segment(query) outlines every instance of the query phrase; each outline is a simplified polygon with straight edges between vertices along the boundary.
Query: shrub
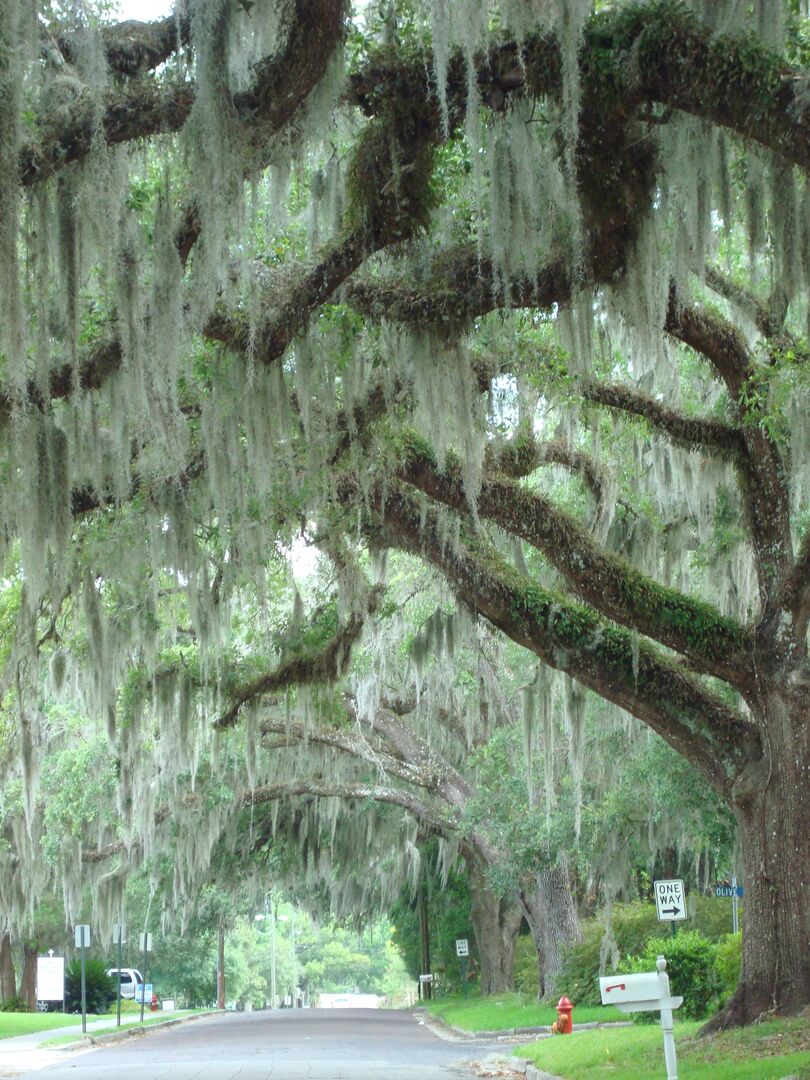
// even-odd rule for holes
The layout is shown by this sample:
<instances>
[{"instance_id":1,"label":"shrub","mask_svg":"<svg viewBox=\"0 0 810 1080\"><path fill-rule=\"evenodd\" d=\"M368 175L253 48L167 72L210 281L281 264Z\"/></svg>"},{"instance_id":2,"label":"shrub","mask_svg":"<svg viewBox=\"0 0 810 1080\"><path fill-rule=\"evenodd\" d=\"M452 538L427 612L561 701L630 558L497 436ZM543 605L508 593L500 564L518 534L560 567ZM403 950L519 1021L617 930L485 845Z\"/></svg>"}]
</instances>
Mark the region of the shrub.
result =
<instances>
[{"instance_id":1,"label":"shrub","mask_svg":"<svg viewBox=\"0 0 810 1080\"><path fill-rule=\"evenodd\" d=\"M87 959L85 969L86 1007L88 1013L108 1013L111 1003L116 999L116 986L114 980L107 975L104 961L97 959ZM80 959L75 959L67 966L65 991L66 995L66 1011L71 1012L81 1012L81 966Z\"/></svg>"},{"instance_id":2,"label":"shrub","mask_svg":"<svg viewBox=\"0 0 810 1080\"><path fill-rule=\"evenodd\" d=\"M728 934L718 942L716 950L716 966L720 987L720 994L723 999L730 997L736 988L739 977L741 965L742 935L739 931L735 934Z\"/></svg>"},{"instance_id":3,"label":"shrub","mask_svg":"<svg viewBox=\"0 0 810 1080\"><path fill-rule=\"evenodd\" d=\"M12 1012L21 1013L30 1011L27 1000L19 995L14 994L0 1002L0 1011L5 1012Z\"/></svg>"},{"instance_id":4,"label":"shrub","mask_svg":"<svg viewBox=\"0 0 810 1080\"><path fill-rule=\"evenodd\" d=\"M684 1000L677 1014L685 1018L699 1019L707 1015L717 1002L721 986L716 967L716 945L696 931L682 931L674 937L650 939L639 956L629 959L625 966L628 973L654 971L657 957L662 954L667 962L667 970L673 995L682 995ZM633 1018L642 1022L657 1019L658 1013L635 1013Z\"/></svg>"}]
</instances>

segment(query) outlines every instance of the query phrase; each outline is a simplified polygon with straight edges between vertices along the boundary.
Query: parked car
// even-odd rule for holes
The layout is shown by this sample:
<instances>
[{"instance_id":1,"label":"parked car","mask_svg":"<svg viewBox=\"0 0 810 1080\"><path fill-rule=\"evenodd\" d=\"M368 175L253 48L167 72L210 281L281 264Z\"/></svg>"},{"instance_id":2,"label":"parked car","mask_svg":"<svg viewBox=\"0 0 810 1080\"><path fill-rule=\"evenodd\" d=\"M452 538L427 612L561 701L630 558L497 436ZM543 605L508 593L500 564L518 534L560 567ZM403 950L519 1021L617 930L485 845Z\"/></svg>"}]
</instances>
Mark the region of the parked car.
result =
<instances>
[{"instance_id":1,"label":"parked car","mask_svg":"<svg viewBox=\"0 0 810 1080\"><path fill-rule=\"evenodd\" d=\"M135 1000L136 996L136 986L142 985L144 981L142 975L137 969L129 968L121 968L121 998L126 999ZM107 969L107 973L117 984L118 968Z\"/></svg>"}]
</instances>

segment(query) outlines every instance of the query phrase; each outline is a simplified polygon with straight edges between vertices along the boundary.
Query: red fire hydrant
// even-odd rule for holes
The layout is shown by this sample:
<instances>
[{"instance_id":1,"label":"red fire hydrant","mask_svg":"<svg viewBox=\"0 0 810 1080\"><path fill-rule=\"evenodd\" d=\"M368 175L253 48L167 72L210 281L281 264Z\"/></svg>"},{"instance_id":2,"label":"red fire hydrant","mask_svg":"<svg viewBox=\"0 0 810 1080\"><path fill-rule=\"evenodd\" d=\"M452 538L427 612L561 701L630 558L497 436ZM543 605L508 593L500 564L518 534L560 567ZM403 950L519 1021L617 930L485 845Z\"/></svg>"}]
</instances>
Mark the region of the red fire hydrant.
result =
<instances>
[{"instance_id":1,"label":"red fire hydrant","mask_svg":"<svg viewBox=\"0 0 810 1080\"><path fill-rule=\"evenodd\" d=\"M573 1027L572 1012L573 1014L573 1005L567 996L563 996L559 1001L557 1008L558 1019L555 1026L557 1034L568 1034L572 1033Z\"/></svg>"}]
</instances>

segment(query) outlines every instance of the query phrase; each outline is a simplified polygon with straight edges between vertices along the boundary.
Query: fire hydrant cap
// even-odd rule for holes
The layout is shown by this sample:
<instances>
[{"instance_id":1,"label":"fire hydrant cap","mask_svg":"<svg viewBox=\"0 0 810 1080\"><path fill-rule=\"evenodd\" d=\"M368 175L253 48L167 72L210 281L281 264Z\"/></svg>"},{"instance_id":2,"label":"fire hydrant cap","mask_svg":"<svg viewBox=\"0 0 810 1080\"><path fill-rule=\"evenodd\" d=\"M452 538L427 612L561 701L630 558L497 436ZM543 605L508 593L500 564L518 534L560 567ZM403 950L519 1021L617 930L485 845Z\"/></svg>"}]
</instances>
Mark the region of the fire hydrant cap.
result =
<instances>
[{"instance_id":1,"label":"fire hydrant cap","mask_svg":"<svg viewBox=\"0 0 810 1080\"><path fill-rule=\"evenodd\" d=\"M560 1000L558 1004L558 1010L569 1011L573 1009L573 1003L569 1000L567 996L563 996Z\"/></svg>"}]
</instances>

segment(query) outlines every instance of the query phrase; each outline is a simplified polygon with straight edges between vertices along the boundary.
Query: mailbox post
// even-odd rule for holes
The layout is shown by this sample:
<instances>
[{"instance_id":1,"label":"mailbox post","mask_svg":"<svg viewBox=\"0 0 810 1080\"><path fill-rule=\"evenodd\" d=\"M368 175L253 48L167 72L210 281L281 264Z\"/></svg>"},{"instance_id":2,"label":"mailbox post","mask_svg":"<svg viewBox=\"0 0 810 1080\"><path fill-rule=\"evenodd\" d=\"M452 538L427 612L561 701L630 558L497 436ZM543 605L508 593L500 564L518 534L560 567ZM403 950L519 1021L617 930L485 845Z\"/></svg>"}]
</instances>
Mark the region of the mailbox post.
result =
<instances>
[{"instance_id":1,"label":"mailbox post","mask_svg":"<svg viewBox=\"0 0 810 1080\"><path fill-rule=\"evenodd\" d=\"M676 1054L674 1039L674 1024L673 1011L682 1004L683 997L671 995L669 977L666 973L666 959L659 955L656 964L657 972L603 977L599 979L602 1004L611 1005L626 1013L637 1011L659 1011L664 1043L664 1053L668 1080L678 1080Z\"/></svg>"}]
</instances>

